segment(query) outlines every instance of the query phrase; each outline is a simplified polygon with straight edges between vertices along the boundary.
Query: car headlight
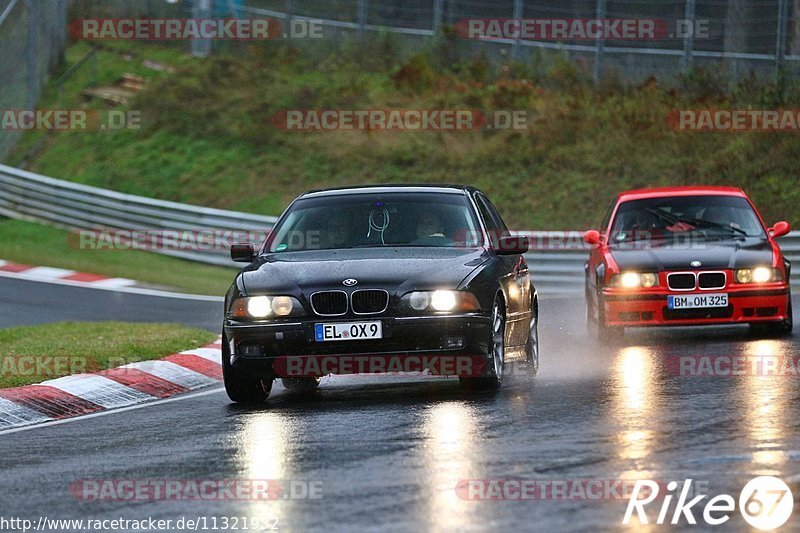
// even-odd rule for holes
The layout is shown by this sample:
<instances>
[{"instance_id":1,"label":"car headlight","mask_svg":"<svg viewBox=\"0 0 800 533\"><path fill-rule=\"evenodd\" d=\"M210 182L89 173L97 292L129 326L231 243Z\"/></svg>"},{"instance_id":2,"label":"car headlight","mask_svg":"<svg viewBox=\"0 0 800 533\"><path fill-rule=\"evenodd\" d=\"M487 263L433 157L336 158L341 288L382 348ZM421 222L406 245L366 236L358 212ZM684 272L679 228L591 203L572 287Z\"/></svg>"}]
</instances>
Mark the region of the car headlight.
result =
<instances>
[{"instance_id":1,"label":"car headlight","mask_svg":"<svg viewBox=\"0 0 800 533\"><path fill-rule=\"evenodd\" d=\"M480 310L480 305L474 294L466 291L437 290L435 291L416 291L407 293L401 297L399 304L400 311L411 312L438 312L442 313L465 312L474 312Z\"/></svg>"},{"instance_id":2,"label":"car headlight","mask_svg":"<svg viewBox=\"0 0 800 533\"><path fill-rule=\"evenodd\" d=\"M767 267L757 267L755 268L737 269L735 272L735 278L738 283L746 284L747 283L765 283L773 281L780 281L782 277L780 270Z\"/></svg>"},{"instance_id":3,"label":"car headlight","mask_svg":"<svg viewBox=\"0 0 800 533\"><path fill-rule=\"evenodd\" d=\"M304 313L302 306L296 298L289 296L263 296L246 297L235 300L231 306L230 316L235 318L254 319L275 318L293 316L302 316Z\"/></svg>"},{"instance_id":4,"label":"car headlight","mask_svg":"<svg viewBox=\"0 0 800 533\"><path fill-rule=\"evenodd\" d=\"M656 273L648 273L626 272L625 273L612 275L610 282L610 286L615 287L620 287L629 289L642 287L649 288L658 285L658 277Z\"/></svg>"}]
</instances>

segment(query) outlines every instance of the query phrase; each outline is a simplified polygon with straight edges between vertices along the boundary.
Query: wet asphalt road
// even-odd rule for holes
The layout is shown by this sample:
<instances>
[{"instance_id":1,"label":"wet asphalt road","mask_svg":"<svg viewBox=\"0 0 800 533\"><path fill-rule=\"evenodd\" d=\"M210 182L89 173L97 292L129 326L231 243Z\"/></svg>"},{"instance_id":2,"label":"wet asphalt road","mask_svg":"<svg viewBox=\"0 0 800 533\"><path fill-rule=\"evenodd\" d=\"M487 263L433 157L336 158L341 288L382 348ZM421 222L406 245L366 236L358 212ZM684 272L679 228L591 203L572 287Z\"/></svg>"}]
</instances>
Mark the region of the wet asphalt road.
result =
<instances>
[{"instance_id":1,"label":"wet asphalt road","mask_svg":"<svg viewBox=\"0 0 800 533\"><path fill-rule=\"evenodd\" d=\"M163 297L56 284L4 277L0 277L0 327L10 327L64 321L95 321L114 320L134 322L178 323L219 332L222 328L223 302Z\"/></svg>"},{"instance_id":2,"label":"wet asphalt road","mask_svg":"<svg viewBox=\"0 0 800 533\"><path fill-rule=\"evenodd\" d=\"M29 518L142 518L256 517L264 528L274 519L281 530L388 531L530 531L599 531L620 529L626 500L522 501L471 501L460 498L454 487L463 479L607 480L648 478L664 482L689 478L701 481L711 495L730 492L736 499L746 480L767 473L787 480L800 473L800 425L796 416L800 385L798 377L679 377L671 374L665 362L674 355L800 355L797 336L780 340L755 340L742 328L689 329L627 332L624 344L601 349L585 336L582 298L542 298L542 370L536 379L513 375L499 393L466 396L452 378L348 377L328 379L313 398L294 397L277 385L269 402L258 409L232 406L222 390L128 411L0 436L0 515ZM71 483L80 479L142 480L261 479L303 480L322 484L321 500L237 501L79 501L67 491ZM735 513L723 530L747 530L745 522ZM800 529L800 507L795 504L795 516L783 530ZM188 315L172 319L197 324ZM192 301L200 313L214 312Z\"/></svg>"}]
</instances>

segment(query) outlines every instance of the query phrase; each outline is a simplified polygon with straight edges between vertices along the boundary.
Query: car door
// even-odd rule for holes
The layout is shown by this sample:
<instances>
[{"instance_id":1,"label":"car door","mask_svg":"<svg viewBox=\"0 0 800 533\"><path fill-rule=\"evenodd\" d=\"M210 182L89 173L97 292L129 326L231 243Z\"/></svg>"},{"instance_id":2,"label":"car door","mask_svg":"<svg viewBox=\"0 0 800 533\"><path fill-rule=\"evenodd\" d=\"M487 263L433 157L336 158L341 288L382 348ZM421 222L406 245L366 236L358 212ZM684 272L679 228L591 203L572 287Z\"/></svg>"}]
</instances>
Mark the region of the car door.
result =
<instances>
[{"instance_id":1,"label":"car door","mask_svg":"<svg viewBox=\"0 0 800 533\"><path fill-rule=\"evenodd\" d=\"M496 255L500 265L500 281L506 304L506 344L510 347L522 346L527 342L529 333L531 316L531 288L529 268L522 254L513 255ZM494 246L500 237L511 234L498 211L488 198L478 192L475 198L490 237L490 241Z\"/></svg>"}]
</instances>

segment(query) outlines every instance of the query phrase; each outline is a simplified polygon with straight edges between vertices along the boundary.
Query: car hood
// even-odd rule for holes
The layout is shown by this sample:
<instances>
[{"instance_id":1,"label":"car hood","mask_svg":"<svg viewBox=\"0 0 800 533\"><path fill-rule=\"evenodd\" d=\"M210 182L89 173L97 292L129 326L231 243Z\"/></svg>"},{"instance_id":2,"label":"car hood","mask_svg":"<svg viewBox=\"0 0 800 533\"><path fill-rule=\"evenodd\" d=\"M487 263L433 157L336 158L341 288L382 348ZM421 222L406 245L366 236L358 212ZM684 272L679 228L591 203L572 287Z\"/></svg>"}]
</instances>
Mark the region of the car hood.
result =
<instances>
[{"instance_id":1,"label":"car hood","mask_svg":"<svg viewBox=\"0 0 800 533\"><path fill-rule=\"evenodd\" d=\"M772 264L772 247L768 240L762 239L748 239L732 241L709 241L691 244L681 243L658 246L650 245L637 250L635 242L622 247L610 247L611 255L621 270L646 270L655 271L684 270L696 268L709 269L725 269L750 268L755 266ZM700 261L702 265L695 267L691 266L692 261Z\"/></svg>"},{"instance_id":2,"label":"car hood","mask_svg":"<svg viewBox=\"0 0 800 533\"><path fill-rule=\"evenodd\" d=\"M247 294L276 292L293 293L327 289L342 289L344 279L355 279L358 283L352 288L383 288L390 291L405 292L410 290L443 288L456 289L468 275L486 261L488 257L483 249L385 247L338 250L322 250L265 254L242 272L242 283Z\"/></svg>"}]
</instances>

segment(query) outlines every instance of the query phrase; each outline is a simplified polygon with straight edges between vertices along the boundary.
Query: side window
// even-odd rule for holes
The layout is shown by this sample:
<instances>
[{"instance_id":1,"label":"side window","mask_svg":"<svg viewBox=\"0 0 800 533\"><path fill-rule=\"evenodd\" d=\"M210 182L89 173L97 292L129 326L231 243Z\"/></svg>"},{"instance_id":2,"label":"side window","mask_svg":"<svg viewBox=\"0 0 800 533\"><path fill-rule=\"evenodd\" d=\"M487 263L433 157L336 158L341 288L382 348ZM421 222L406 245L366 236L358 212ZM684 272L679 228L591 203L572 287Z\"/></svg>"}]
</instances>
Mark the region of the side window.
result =
<instances>
[{"instance_id":1,"label":"side window","mask_svg":"<svg viewBox=\"0 0 800 533\"><path fill-rule=\"evenodd\" d=\"M492 247L497 247L499 238L509 233L504 223L494 207L488 199L480 194L476 194L475 199L485 223L489 241Z\"/></svg>"},{"instance_id":2,"label":"side window","mask_svg":"<svg viewBox=\"0 0 800 533\"><path fill-rule=\"evenodd\" d=\"M599 229L601 233L606 231L610 222L610 219L617 202L615 198L611 203L607 209L600 228Z\"/></svg>"},{"instance_id":3,"label":"side window","mask_svg":"<svg viewBox=\"0 0 800 533\"><path fill-rule=\"evenodd\" d=\"M476 195L475 199L482 218L484 221L487 231L492 235L496 235L501 229L491 211L485 198L481 195Z\"/></svg>"},{"instance_id":4,"label":"side window","mask_svg":"<svg viewBox=\"0 0 800 533\"><path fill-rule=\"evenodd\" d=\"M487 198L483 197L488 206L489 210L493 217L497 226L503 234L501 235L506 235L510 234L506 225L499 213L499 212L492 202Z\"/></svg>"}]
</instances>

